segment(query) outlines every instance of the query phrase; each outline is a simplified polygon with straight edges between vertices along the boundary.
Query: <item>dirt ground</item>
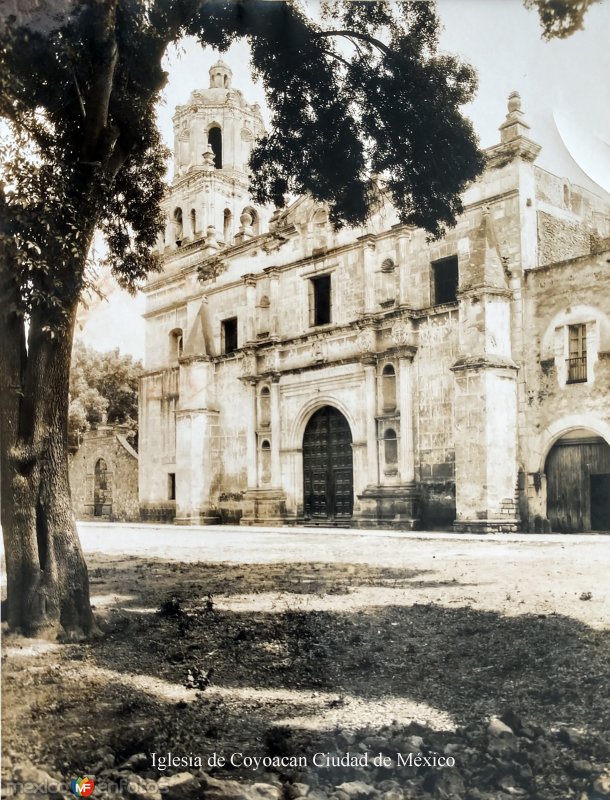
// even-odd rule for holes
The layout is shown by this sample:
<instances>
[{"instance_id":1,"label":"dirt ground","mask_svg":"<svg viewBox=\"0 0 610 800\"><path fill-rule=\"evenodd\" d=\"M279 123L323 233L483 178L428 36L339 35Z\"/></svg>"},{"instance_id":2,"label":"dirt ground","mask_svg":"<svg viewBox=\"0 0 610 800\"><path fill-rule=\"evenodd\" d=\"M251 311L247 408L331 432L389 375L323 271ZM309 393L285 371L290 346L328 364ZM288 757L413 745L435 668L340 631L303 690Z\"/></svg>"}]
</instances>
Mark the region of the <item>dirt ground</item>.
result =
<instances>
[{"instance_id":1,"label":"dirt ground","mask_svg":"<svg viewBox=\"0 0 610 800\"><path fill-rule=\"evenodd\" d=\"M99 640L77 645L60 645L3 636L3 751L6 782L24 760L66 780L74 774L107 775L144 753L142 775L159 778L150 762L151 753L197 754L203 761L240 752L255 756L304 754L311 763L314 752L391 752L415 745L427 752L455 752L461 780L449 786L393 766L390 770L347 768L297 771L205 768L216 776L277 783L288 799L287 787L315 783L319 794L345 800L335 788L344 780L359 781L381 796L393 779L404 797L597 799L606 797L604 775L610 772L610 634L610 540L606 537L538 537L364 536L346 532L209 530L205 531L90 525L80 529L90 571L92 598L105 635ZM488 720L496 715L506 721L514 734L514 752L494 749Z\"/></svg>"}]
</instances>

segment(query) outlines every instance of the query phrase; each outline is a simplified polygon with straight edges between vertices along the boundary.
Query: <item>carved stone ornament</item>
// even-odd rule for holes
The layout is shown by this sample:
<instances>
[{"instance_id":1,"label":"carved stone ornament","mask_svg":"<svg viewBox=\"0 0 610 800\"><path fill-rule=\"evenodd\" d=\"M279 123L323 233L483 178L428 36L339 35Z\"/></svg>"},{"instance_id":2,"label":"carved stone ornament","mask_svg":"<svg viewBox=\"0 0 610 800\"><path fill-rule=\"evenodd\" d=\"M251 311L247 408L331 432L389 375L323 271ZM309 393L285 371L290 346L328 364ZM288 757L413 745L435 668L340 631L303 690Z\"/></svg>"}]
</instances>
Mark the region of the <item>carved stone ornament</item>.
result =
<instances>
[{"instance_id":1,"label":"carved stone ornament","mask_svg":"<svg viewBox=\"0 0 610 800\"><path fill-rule=\"evenodd\" d=\"M256 354L249 352L243 354L242 359L241 368L242 366L242 374L245 376L253 376L257 374L257 363Z\"/></svg>"},{"instance_id":2,"label":"carved stone ornament","mask_svg":"<svg viewBox=\"0 0 610 800\"><path fill-rule=\"evenodd\" d=\"M280 364L280 357L279 350L274 349L267 353L264 358L263 363L263 372L275 372L279 370Z\"/></svg>"},{"instance_id":3,"label":"carved stone ornament","mask_svg":"<svg viewBox=\"0 0 610 800\"><path fill-rule=\"evenodd\" d=\"M319 340L321 341L315 341L312 345L312 360L316 363L326 362L327 358L326 347L326 342Z\"/></svg>"},{"instance_id":4,"label":"carved stone ornament","mask_svg":"<svg viewBox=\"0 0 610 800\"><path fill-rule=\"evenodd\" d=\"M402 321L396 321L391 330L391 338L393 343L397 346L403 346L410 343L411 335L411 327L406 323Z\"/></svg>"},{"instance_id":5,"label":"carved stone ornament","mask_svg":"<svg viewBox=\"0 0 610 800\"><path fill-rule=\"evenodd\" d=\"M356 339L356 343L359 351L363 353L370 353L376 351L376 336L375 331L370 328L365 328L360 331Z\"/></svg>"}]
</instances>

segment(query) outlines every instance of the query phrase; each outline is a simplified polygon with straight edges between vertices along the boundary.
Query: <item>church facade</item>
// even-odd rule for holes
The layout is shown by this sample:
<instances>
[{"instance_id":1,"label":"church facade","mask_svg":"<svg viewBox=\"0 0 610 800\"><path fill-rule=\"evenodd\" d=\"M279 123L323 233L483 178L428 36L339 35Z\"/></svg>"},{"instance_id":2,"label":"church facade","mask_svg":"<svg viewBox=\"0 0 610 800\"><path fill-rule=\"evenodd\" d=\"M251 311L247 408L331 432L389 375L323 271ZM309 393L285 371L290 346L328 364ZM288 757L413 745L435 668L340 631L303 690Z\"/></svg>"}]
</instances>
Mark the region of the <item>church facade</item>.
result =
<instances>
[{"instance_id":1,"label":"church facade","mask_svg":"<svg viewBox=\"0 0 610 800\"><path fill-rule=\"evenodd\" d=\"M175 176L164 206L168 226L159 245L165 267L146 284L146 357L140 390L139 473L141 515L145 519L174 519L178 523L300 524L467 531L610 530L610 298L609 209L600 199L535 165L540 147L533 141L516 92L511 95L497 145L487 150L488 169L464 194L464 214L443 240L428 243L425 232L402 224L381 195L373 217L363 228L332 231L325 208L303 196L283 210L257 207L248 196L247 158L263 126L260 110L233 87L230 69L220 61L210 69L210 88L195 93L175 112Z\"/></svg>"}]
</instances>

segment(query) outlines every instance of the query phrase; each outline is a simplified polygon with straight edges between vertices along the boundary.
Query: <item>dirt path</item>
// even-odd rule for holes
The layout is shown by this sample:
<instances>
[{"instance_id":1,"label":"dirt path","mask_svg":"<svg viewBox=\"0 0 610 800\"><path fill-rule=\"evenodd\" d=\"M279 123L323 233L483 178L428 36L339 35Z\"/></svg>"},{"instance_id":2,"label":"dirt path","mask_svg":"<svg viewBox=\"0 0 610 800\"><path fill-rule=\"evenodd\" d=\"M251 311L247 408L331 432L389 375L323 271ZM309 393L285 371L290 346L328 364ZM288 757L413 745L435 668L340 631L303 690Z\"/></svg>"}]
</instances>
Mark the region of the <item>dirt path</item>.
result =
<instances>
[{"instance_id":1,"label":"dirt path","mask_svg":"<svg viewBox=\"0 0 610 800\"><path fill-rule=\"evenodd\" d=\"M610 539L603 537L485 537L370 535L339 531L148 528L140 526L82 525L81 534L89 567L93 601L106 634L100 641L67 647L5 636L3 663L4 770L10 776L25 760L62 779L84 772L114 780L126 774L125 760L139 758L141 776L153 782L161 777L150 765L150 753L196 753L207 759L218 753L305 754L375 748L390 753L398 747L461 753L459 776L350 769L333 772L254 774L238 770L225 774L249 780L320 783L317 799L351 800L331 788L346 780L365 781L384 800L418 797L576 799L610 769L610 747L605 740L610 724L610 678L609 593ZM512 722L519 737L496 747L487 734L488 719L496 714ZM438 789L447 780L453 789Z\"/></svg>"}]
</instances>

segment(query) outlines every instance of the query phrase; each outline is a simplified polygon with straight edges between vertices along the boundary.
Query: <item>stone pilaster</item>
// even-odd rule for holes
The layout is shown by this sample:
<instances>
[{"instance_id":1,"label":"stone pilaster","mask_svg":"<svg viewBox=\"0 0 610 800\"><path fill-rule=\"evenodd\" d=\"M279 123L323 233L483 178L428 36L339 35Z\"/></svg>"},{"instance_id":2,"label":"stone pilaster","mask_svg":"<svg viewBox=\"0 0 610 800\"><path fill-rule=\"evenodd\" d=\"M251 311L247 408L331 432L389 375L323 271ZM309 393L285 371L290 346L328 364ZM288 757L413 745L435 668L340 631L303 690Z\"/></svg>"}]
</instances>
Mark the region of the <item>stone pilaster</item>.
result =
<instances>
[{"instance_id":1,"label":"stone pilaster","mask_svg":"<svg viewBox=\"0 0 610 800\"><path fill-rule=\"evenodd\" d=\"M270 325L269 334L271 339L277 339L279 330L278 326L279 318L279 270L276 268L271 268L267 270L269 276L270 306Z\"/></svg>"},{"instance_id":2,"label":"stone pilaster","mask_svg":"<svg viewBox=\"0 0 610 800\"><path fill-rule=\"evenodd\" d=\"M376 425L377 398L376 377L376 363L374 358L369 358L364 361L365 385L365 421L367 456L367 463L368 483L372 485L378 484L379 480L379 464Z\"/></svg>"},{"instance_id":3,"label":"stone pilaster","mask_svg":"<svg viewBox=\"0 0 610 800\"><path fill-rule=\"evenodd\" d=\"M399 392L400 414L400 436L399 459L400 478L403 483L409 483L415 480L414 442L413 431L413 356L399 357Z\"/></svg>"},{"instance_id":4,"label":"stone pilaster","mask_svg":"<svg viewBox=\"0 0 610 800\"><path fill-rule=\"evenodd\" d=\"M408 251L410 236L407 232L402 231L397 235L396 244L396 255L399 274L399 297L398 302L400 306L408 305L410 300L409 295L409 276Z\"/></svg>"},{"instance_id":5,"label":"stone pilaster","mask_svg":"<svg viewBox=\"0 0 610 800\"><path fill-rule=\"evenodd\" d=\"M370 236L363 237L362 246L363 270L364 296L364 314L369 315L375 312L376 308L375 303L375 253L376 247L374 239Z\"/></svg>"},{"instance_id":6,"label":"stone pilaster","mask_svg":"<svg viewBox=\"0 0 610 800\"><path fill-rule=\"evenodd\" d=\"M282 478L280 468L280 439L281 435L280 422L280 394L279 379L274 376L270 389L271 429L271 482L273 486L281 486L282 482Z\"/></svg>"},{"instance_id":7,"label":"stone pilaster","mask_svg":"<svg viewBox=\"0 0 610 800\"><path fill-rule=\"evenodd\" d=\"M257 443L256 426L257 412L256 381L252 380L249 383L249 401L244 409L244 413L246 424L246 448L247 470L247 481L249 490L258 486Z\"/></svg>"},{"instance_id":8,"label":"stone pilaster","mask_svg":"<svg viewBox=\"0 0 610 800\"><path fill-rule=\"evenodd\" d=\"M500 253L489 216L483 213L479 227L471 232L468 251L461 254L460 268L459 319L459 344L460 356L452 368L455 384L455 455L456 511L455 530L485 533L495 531L512 532L521 528L516 500L518 471L517 456L517 367L512 358L511 329L511 293L507 284Z\"/></svg>"},{"instance_id":9,"label":"stone pilaster","mask_svg":"<svg viewBox=\"0 0 610 800\"><path fill-rule=\"evenodd\" d=\"M256 339L256 277L252 274L243 275L243 281L246 288L246 343L254 343Z\"/></svg>"}]
</instances>

